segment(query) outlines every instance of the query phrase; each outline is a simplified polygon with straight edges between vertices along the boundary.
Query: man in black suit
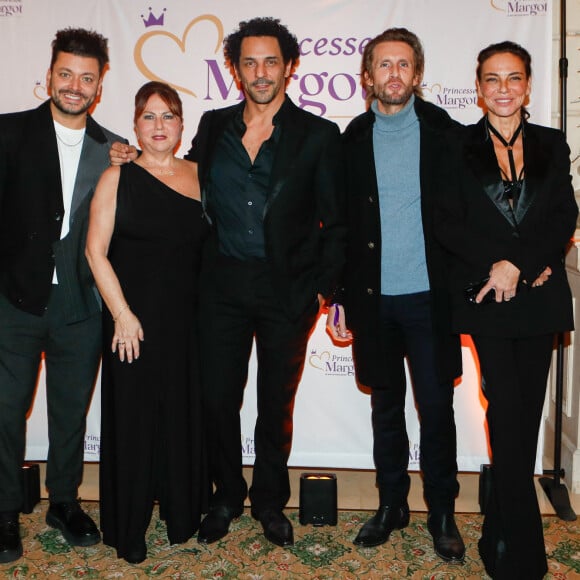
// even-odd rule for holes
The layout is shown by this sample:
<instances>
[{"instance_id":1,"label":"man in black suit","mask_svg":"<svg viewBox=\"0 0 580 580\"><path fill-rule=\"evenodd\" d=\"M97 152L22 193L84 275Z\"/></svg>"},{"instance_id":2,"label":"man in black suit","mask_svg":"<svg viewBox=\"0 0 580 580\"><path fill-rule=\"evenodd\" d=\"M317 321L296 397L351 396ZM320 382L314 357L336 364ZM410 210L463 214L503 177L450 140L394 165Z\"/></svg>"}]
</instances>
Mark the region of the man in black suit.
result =
<instances>
[{"instance_id":1,"label":"man in black suit","mask_svg":"<svg viewBox=\"0 0 580 580\"><path fill-rule=\"evenodd\" d=\"M231 520L241 514L248 489L242 474L240 412L253 338L256 342L258 366L257 394L258 414L255 430L255 461L250 496L253 517L261 522L266 538L281 547L293 544L293 528L282 511L291 495L287 465L291 444L294 400L303 367L308 337L321 307L334 290L343 266L345 232L341 189L339 129L334 124L297 108L285 94L285 87L300 55L297 40L277 19L257 18L240 24L239 29L226 38L223 51L246 98L241 104L204 114L188 157L197 162L204 206L213 227L213 236L208 245L202 275L201 303L202 365L210 472L215 488L209 511L200 528L198 540L203 543L213 543L227 534Z\"/></svg>"},{"instance_id":2,"label":"man in black suit","mask_svg":"<svg viewBox=\"0 0 580 580\"><path fill-rule=\"evenodd\" d=\"M444 133L453 123L445 111L422 100L420 88L424 65L422 45L416 35L403 28L387 29L365 47L361 74L370 102L369 110L352 121L344 133L343 146L346 170L348 222L349 229L344 304L331 306L327 327L336 341L349 341L352 334L356 373L359 382L372 388L371 398L375 461L379 494L379 509L359 532L354 544L367 547L385 543L393 529L403 529L409 522L408 494L410 485L408 472L409 444L405 423L405 380L404 357L408 359L421 426L420 463L424 479L424 492L429 511L428 524L436 553L445 560L455 562L463 561L465 548L454 520L454 504L458 490L456 456L456 438L453 407L453 379L461 374L461 354L459 337L451 333L451 310L442 249L434 239L432 219L434 198L439 194L437 179Z\"/></svg>"},{"instance_id":3,"label":"man in black suit","mask_svg":"<svg viewBox=\"0 0 580 580\"><path fill-rule=\"evenodd\" d=\"M93 388L100 356L100 304L84 254L90 199L99 176L108 165L108 153L111 143L120 139L97 124L87 113L100 96L104 72L108 62L107 40L97 33L81 29L68 29L58 31L52 45L52 58L46 81L50 99L35 110L0 115L0 524L0 563L10 562L22 556L22 544L19 531L19 515L23 502L21 473L25 450L26 415L32 403L42 352L45 360L49 443L46 482L50 503L46 518L47 524L60 530L69 544L85 546L100 542L100 534L91 518L81 510L77 497L82 475L86 414Z\"/></svg>"}]
</instances>

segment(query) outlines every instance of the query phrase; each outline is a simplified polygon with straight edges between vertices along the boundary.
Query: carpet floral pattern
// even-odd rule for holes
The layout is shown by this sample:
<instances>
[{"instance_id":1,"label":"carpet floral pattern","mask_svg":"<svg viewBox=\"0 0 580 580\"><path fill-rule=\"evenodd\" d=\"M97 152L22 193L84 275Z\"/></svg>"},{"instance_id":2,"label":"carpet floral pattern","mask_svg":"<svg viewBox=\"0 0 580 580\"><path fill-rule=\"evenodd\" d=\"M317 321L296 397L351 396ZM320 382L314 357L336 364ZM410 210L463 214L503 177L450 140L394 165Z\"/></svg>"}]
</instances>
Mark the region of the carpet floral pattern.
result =
<instances>
[{"instance_id":1,"label":"carpet floral pattern","mask_svg":"<svg viewBox=\"0 0 580 580\"><path fill-rule=\"evenodd\" d=\"M130 565L116 558L115 550L102 544L86 548L70 548L57 531L47 526L44 521L48 502L42 501L31 514L21 516L21 530L23 537L24 557L16 562L0 565L0 576L8 578L49 579L66 578L111 579L168 578L177 580L194 579L229 579L266 580L283 578L323 580L330 579L391 579L408 578L429 580L471 578L486 578L477 550L477 541L480 535L482 519L480 514L457 514L457 522L468 548L464 565L448 565L434 554L431 539L426 527L426 514L414 512L408 528L394 532L387 544L374 548L357 548L352 542L362 524L371 514L367 512L340 512L337 526L316 527L299 525L297 510L286 511L295 528L295 545L288 549L279 548L266 541L262 534L260 525L252 519L247 510L240 518L231 523L230 534L216 544L201 546L194 538L184 544L170 546L167 541L164 523L159 521L157 509L147 535L148 559L138 565ZM548 579L566 580L580 577L580 522L563 522L554 517L544 517L544 524L549 566ZM84 502L83 506L98 523L98 503Z\"/></svg>"}]
</instances>

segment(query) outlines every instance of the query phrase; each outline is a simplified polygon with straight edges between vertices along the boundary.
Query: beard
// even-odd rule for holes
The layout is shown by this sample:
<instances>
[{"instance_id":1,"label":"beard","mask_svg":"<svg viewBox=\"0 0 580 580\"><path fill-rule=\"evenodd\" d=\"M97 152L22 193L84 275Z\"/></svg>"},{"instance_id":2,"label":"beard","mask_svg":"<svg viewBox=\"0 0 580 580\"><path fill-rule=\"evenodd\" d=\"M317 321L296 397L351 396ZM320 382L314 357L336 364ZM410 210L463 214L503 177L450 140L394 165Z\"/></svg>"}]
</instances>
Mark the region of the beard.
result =
<instances>
[{"instance_id":1,"label":"beard","mask_svg":"<svg viewBox=\"0 0 580 580\"><path fill-rule=\"evenodd\" d=\"M80 92L75 92L68 90L62 90L51 94L51 100L55 107L64 114L77 116L85 114L93 104L96 98L96 95L89 97ZM61 98L61 94L68 94L80 96L81 100L76 104L65 104Z\"/></svg>"},{"instance_id":2,"label":"beard","mask_svg":"<svg viewBox=\"0 0 580 580\"><path fill-rule=\"evenodd\" d=\"M260 79L246 85L245 90L246 96L252 101L258 104L267 104L273 101L280 91L280 85L274 81ZM268 91L261 90L259 91L254 88L257 86L263 86L264 84L268 86Z\"/></svg>"},{"instance_id":3,"label":"beard","mask_svg":"<svg viewBox=\"0 0 580 580\"><path fill-rule=\"evenodd\" d=\"M384 106L406 104L414 93L414 87L404 85L401 91L394 93L388 91L388 87L385 86L381 87L373 87L373 94Z\"/></svg>"}]
</instances>

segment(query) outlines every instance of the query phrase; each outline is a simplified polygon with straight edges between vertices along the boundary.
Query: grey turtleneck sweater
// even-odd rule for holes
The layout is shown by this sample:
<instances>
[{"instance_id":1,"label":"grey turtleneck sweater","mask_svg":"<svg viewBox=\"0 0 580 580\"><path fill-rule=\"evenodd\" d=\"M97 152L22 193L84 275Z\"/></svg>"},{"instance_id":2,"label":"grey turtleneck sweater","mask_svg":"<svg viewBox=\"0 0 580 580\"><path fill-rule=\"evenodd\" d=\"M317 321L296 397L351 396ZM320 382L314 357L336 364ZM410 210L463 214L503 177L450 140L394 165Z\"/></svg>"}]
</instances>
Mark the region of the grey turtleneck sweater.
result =
<instances>
[{"instance_id":1,"label":"grey turtleneck sweater","mask_svg":"<svg viewBox=\"0 0 580 580\"><path fill-rule=\"evenodd\" d=\"M414 94L401 112L391 115L385 115L378 110L377 101L372 102L371 108L375 115L375 122L373 128L373 142L381 221L381 295L397 295L415 293L429 290L421 212L420 181L420 130L419 121L414 111Z\"/></svg>"}]
</instances>

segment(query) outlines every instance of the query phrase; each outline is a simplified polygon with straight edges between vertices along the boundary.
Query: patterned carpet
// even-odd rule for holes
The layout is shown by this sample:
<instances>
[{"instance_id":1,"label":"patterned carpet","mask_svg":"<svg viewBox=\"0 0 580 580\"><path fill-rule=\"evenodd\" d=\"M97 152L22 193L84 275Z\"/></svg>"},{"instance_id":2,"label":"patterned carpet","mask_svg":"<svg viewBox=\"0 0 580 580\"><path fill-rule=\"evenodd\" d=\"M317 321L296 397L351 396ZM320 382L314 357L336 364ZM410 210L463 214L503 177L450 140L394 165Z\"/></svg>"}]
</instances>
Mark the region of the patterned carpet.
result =
<instances>
[{"instance_id":1,"label":"patterned carpet","mask_svg":"<svg viewBox=\"0 0 580 580\"><path fill-rule=\"evenodd\" d=\"M232 523L230 534L221 541L209 546L201 546L194 538L185 544L170 546L167 542L164 523L160 521L156 510L147 537L149 558L141 564L133 566L117 558L114 550L102 544L86 548L70 548L57 531L49 528L44 521L48 502L42 501L32 514L20 517L25 556L16 562L0 565L0 574L7 578L51 579L64 578L112 579L116 578L229 579L266 580L282 578L323 580L330 579L395 579L402 578L425 579L487 578L477 554L477 541L480 535L482 517L478 514L459 514L456 518L468 549L464 565L448 565L435 556L426 526L426 513L412 512L410 527L393 533L389 542L376 548L361 549L351 543L361 525L370 516L370 512L340 512L337 527L300 526L297 510L288 510L287 514L295 526L295 545L287 550L276 547L264 539L259 524L252 519L248 511ZM580 522L563 522L554 517L545 517L544 521L546 546L549 557L549 579L580 579ZM98 503L84 502L83 506L98 522Z\"/></svg>"}]
</instances>

